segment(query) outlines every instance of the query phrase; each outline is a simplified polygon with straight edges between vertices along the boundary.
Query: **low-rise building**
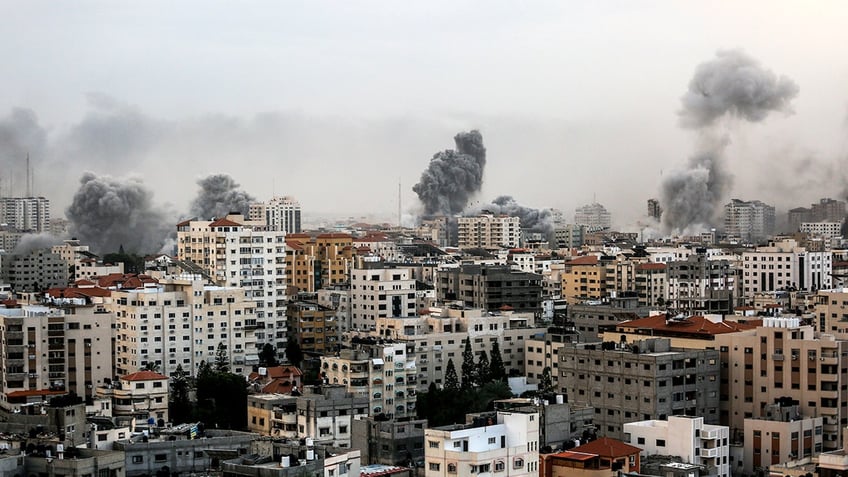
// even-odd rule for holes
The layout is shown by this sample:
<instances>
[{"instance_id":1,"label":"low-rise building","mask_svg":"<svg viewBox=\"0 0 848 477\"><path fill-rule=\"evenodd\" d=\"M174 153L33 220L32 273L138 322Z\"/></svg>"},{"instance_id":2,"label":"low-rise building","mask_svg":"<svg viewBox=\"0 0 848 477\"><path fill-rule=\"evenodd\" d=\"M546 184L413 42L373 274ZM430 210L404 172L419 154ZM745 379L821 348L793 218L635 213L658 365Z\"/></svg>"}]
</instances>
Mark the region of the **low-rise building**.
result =
<instances>
[{"instance_id":1,"label":"low-rise building","mask_svg":"<svg viewBox=\"0 0 848 477\"><path fill-rule=\"evenodd\" d=\"M352 447L360 449L363 464L401 465L407 468L424 461L424 433L427 426L427 420L414 420L404 421L380 419L368 417L354 419L353 426Z\"/></svg>"},{"instance_id":2,"label":"low-rise building","mask_svg":"<svg viewBox=\"0 0 848 477\"><path fill-rule=\"evenodd\" d=\"M153 371L145 370L123 376L109 386L102 386L97 389L98 398L112 398L112 416L124 416L133 417L145 423L152 418L155 424L162 428L168 421L169 378Z\"/></svg>"},{"instance_id":3,"label":"low-rise building","mask_svg":"<svg viewBox=\"0 0 848 477\"><path fill-rule=\"evenodd\" d=\"M704 417L678 416L671 416L666 420L650 420L633 422L624 424L625 440L641 449L647 455L662 455L679 456L684 462L705 466L705 472L701 476L730 477L729 452L729 428L725 426L704 424Z\"/></svg>"},{"instance_id":4,"label":"low-rise building","mask_svg":"<svg viewBox=\"0 0 848 477\"><path fill-rule=\"evenodd\" d=\"M823 446L823 417L803 416L800 412L798 402L791 399L777 399L774 403L767 405L761 417L744 419L745 442L750 445L743 446L744 456L741 469L731 469L748 474L773 465L810 458L822 452Z\"/></svg>"},{"instance_id":5,"label":"low-rise building","mask_svg":"<svg viewBox=\"0 0 848 477\"><path fill-rule=\"evenodd\" d=\"M640 469L640 449L615 439L605 437L556 454L543 455L541 477L607 477L611 475L634 472L638 473Z\"/></svg>"}]
</instances>

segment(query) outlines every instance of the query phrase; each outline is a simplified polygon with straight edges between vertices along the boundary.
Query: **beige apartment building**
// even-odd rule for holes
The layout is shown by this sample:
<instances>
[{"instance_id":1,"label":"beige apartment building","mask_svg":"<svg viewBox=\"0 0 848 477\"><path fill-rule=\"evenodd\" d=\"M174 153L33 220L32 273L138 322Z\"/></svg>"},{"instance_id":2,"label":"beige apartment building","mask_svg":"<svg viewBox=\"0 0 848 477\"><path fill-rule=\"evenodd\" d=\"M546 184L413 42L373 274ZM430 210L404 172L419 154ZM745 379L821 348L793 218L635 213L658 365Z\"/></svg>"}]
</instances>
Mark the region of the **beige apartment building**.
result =
<instances>
[{"instance_id":1,"label":"beige apartment building","mask_svg":"<svg viewBox=\"0 0 848 477\"><path fill-rule=\"evenodd\" d=\"M566 299L569 304L573 304L589 300L599 300L607 296L606 283L607 267L597 256L590 255L573 259L564 263L564 270L561 276L562 286L562 297Z\"/></svg>"},{"instance_id":2,"label":"beige apartment building","mask_svg":"<svg viewBox=\"0 0 848 477\"><path fill-rule=\"evenodd\" d=\"M288 303L287 312L289 340L296 340L304 353L324 354L338 349L340 332L339 323L335 315L335 310L316 303L298 300Z\"/></svg>"},{"instance_id":3,"label":"beige apartment building","mask_svg":"<svg viewBox=\"0 0 848 477\"><path fill-rule=\"evenodd\" d=\"M484 248L488 249L515 248L520 247L520 218L503 215L481 214L476 216L462 217L457 218L458 226L458 243L460 248Z\"/></svg>"},{"instance_id":4,"label":"beige apartment building","mask_svg":"<svg viewBox=\"0 0 848 477\"><path fill-rule=\"evenodd\" d=\"M194 375L202 361L214 363L219 343L224 345L232 372L245 374L251 372L251 366L259 363L254 331L257 327L256 303L244 296L244 290L240 288L205 286L198 277L164 279L135 289L123 288L112 293L114 314L116 318L115 375L126 375L139 370L149 363L157 364L164 375L171 375L179 364L188 373Z\"/></svg>"},{"instance_id":5,"label":"beige apartment building","mask_svg":"<svg viewBox=\"0 0 848 477\"><path fill-rule=\"evenodd\" d=\"M831 334L837 337L837 339L848 339L848 289L842 288L818 291L814 298L816 321L815 325L818 331L824 333Z\"/></svg>"},{"instance_id":6,"label":"beige apartment building","mask_svg":"<svg viewBox=\"0 0 848 477\"><path fill-rule=\"evenodd\" d=\"M798 404L790 399L782 399L766 406L763 417L744 419L744 438L747 445L743 446L744 456L741 469L733 469L734 471L749 474L772 465L812 458L823 451L823 417L804 416L800 412Z\"/></svg>"},{"instance_id":7,"label":"beige apartment building","mask_svg":"<svg viewBox=\"0 0 848 477\"><path fill-rule=\"evenodd\" d=\"M782 398L788 398L798 402L800 413L805 416L823 417L823 448L828 451L841 447L841 431L848 421L848 351L848 341L838 341L831 335L816 335L812 326L801 325L799 318L787 318L765 318L763 326L756 329L715 336L715 344L726 367L726 373L722 373L721 391L722 421L731 428L731 435L738 440L747 419L763 418L768 405Z\"/></svg>"}]
</instances>

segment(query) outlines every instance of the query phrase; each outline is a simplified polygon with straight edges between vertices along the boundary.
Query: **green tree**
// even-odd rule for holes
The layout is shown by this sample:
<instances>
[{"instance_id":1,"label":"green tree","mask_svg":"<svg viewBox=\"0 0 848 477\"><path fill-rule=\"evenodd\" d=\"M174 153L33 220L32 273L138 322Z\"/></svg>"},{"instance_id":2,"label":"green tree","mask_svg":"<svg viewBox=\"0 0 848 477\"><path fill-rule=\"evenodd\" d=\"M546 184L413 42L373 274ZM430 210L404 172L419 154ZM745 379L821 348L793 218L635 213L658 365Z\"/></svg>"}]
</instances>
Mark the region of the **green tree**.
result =
<instances>
[{"instance_id":1,"label":"green tree","mask_svg":"<svg viewBox=\"0 0 848 477\"><path fill-rule=\"evenodd\" d=\"M465 341L465 346L462 355L463 360L461 367L461 385L464 390L472 388L474 385L474 378L475 370L474 357L469 337Z\"/></svg>"},{"instance_id":2,"label":"green tree","mask_svg":"<svg viewBox=\"0 0 848 477\"><path fill-rule=\"evenodd\" d=\"M304 354L299 344L296 339L289 339L286 345L285 352L286 357L290 363L296 366L300 366L304 358Z\"/></svg>"},{"instance_id":3,"label":"green tree","mask_svg":"<svg viewBox=\"0 0 848 477\"><path fill-rule=\"evenodd\" d=\"M449 358L446 369L445 374L445 378L444 385L443 389L447 392L451 393L455 393L459 392L460 388L460 384L452 358Z\"/></svg>"},{"instance_id":4,"label":"green tree","mask_svg":"<svg viewBox=\"0 0 848 477\"><path fill-rule=\"evenodd\" d=\"M478 385L482 385L491 382L490 371L490 364L488 356L484 349L480 354L478 360L476 371L476 381Z\"/></svg>"},{"instance_id":5,"label":"green tree","mask_svg":"<svg viewBox=\"0 0 848 477\"><path fill-rule=\"evenodd\" d=\"M229 360L226 348L226 346L220 341L216 350L215 359L215 371L219 373L224 373L229 372Z\"/></svg>"},{"instance_id":6,"label":"green tree","mask_svg":"<svg viewBox=\"0 0 848 477\"><path fill-rule=\"evenodd\" d=\"M188 422L192 420L192 408L189 394L191 385L188 374L184 370L180 363L175 370L171 377L170 392L169 415L172 421L178 424Z\"/></svg>"},{"instance_id":7,"label":"green tree","mask_svg":"<svg viewBox=\"0 0 848 477\"><path fill-rule=\"evenodd\" d=\"M149 371L156 372L158 373L160 369L160 365L154 361L147 361L143 367L142 368L143 371Z\"/></svg>"},{"instance_id":8,"label":"green tree","mask_svg":"<svg viewBox=\"0 0 848 477\"><path fill-rule=\"evenodd\" d=\"M246 414L247 404L247 383L243 376L227 372L218 372L210 369L197 377L197 398L196 419L203 422L209 427L215 427L225 429L245 429L247 422Z\"/></svg>"},{"instance_id":9,"label":"green tree","mask_svg":"<svg viewBox=\"0 0 848 477\"><path fill-rule=\"evenodd\" d=\"M490 379L493 381L506 381L506 371L499 346L497 341L493 343L490 361Z\"/></svg>"},{"instance_id":10,"label":"green tree","mask_svg":"<svg viewBox=\"0 0 848 477\"><path fill-rule=\"evenodd\" d=\"M259 354L259 358L261 365L268 367L273 367L278 365L276 350L270 343L266 343Z\"/></svg>"}]
</instances>

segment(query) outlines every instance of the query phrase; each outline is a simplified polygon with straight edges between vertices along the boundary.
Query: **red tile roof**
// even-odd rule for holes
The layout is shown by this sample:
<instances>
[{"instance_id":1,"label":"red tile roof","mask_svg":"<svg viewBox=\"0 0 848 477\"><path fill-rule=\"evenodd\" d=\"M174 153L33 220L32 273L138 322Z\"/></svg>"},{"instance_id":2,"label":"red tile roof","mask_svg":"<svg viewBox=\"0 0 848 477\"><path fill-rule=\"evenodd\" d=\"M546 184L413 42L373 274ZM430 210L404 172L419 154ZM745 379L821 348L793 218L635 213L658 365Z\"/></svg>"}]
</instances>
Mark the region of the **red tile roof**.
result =
<instances>
[{"instance_id":1,"label":"red tile roof","mask_svg":"<svg viewBox=\"0 0 848 477\"><path fill-rule=\"evenodd\" d=\"M571 452L595 454L602 457L617 458L641 453L641 449L637 447L627 444L619 440L606 437L604 437L572 449Z\"/></svg>"},{"instance_id":2,"label":"red tile roof","mask_svg":"<svg viewBox=\"0 0 848 477\"><path fill-rule=\"evenodd\" d=\"M122 377L121 376L121 380L132 381L144 381L159 380L168 379L168 377L156 372L147 370L143 370L138 372L126 375Z\"/></svg>"},{"instance_id":3,"label":"red tile roof","mask_svg":"<svg viewBox=\"0 0 848 477\"><path fill-rule=\"evenodd\" d=\"M589 266L593 266L598 264L598 257L594 255L587 255L589 256L578 257L566 262L566 265L572 265L583 266L587 265Z\"/></svg>"},{"instance_id":4,"label":"red tile roof","mask_svg":"<svg viewBox=\"0 0 848 477\"><path fill-rule=\"evenodd\" d=\"M27 397L34 396L47 396L67 394L67 391L41 390L23 390L19 391L14 391L7 394L7 398Z\"/></svg>"},{"instance_id":5,"label":"red tile roof","mask_svg":"<svg viewBox=\"0 0 848 477\"><path fill-rule=\"evenodd\" d=\"M176 224L177 227L188 226L193 219L189 219L180 222Z\"/></svg>"},{"instance_id":6,"label":"red tile roof","mask_svg":"<svg viewBox=\"0 0 848 477\"><path fill-rule=\"evenodd\" d=\"M339 239L343 238L352 239L352 235L344 233L323 233L325 234L320 234L316 237L318 238L335 239Z\"/></svg>"},{"instance_id":7,"label":"red tile roof","mask_svg":"<svg viewBox=\"0 0 848 477\"><path fill-rule=\"evenodd\" d=\"M656 270L664 270L668 267L662 263L643 263L638 265L637 266L637 270L641 271Z\"/></svg>"},{"instance_id":8,"label":"red tile roof","mask_svg":"<svg viewBox=\"0 0 848 477\"><path fill-rule=\"evenodd\" d=\"M594 458L599 456L597 454L580 452L576 452L568 450L550 456L553 458L563 458L568 460L581 461L586 461Z\"/></svg>"},{"instance_id":9,"label":"red tile roof","mask_svg":"<svg viewBox=\"0 0 848 477\"><path fill-rule=\"evenodd\" d=\"M672 320L667 322L666 315L656 315L643 318L621 322L615 327L619 331L633 331L641 329L648 329L670 335L680 334L710 336L721 334L732 333L756 328L762 324L762 320L751 320L744 323L728 320L724 320L717 323L711 321L702 316L692 316L682 320Z\"/></svg>"},{"instance_id":10,"label":"red tile roof","mask_svg":"<svg viewBox=\"0 0 848 477\"><path fill-rule=\"evenodd\" d=\"M54 298L75 298L98 297L109 297L112 291L96 287L86 287L84 288L68 287L66 288L52 288L47 291L48 295Z\"/></svg>"},{"instance_id":11,"label":"red tile roof","mask_svg":"<svg viewBox=\"0 0 848 477\"><path fill-rule=\"evenodd\" d=\"M221 218L214 221L209 224L209 227L224 227L228 226L232 227L235 226L237 227L243 225L241 224L225 218Z\"/></svg>"}]
</instances>

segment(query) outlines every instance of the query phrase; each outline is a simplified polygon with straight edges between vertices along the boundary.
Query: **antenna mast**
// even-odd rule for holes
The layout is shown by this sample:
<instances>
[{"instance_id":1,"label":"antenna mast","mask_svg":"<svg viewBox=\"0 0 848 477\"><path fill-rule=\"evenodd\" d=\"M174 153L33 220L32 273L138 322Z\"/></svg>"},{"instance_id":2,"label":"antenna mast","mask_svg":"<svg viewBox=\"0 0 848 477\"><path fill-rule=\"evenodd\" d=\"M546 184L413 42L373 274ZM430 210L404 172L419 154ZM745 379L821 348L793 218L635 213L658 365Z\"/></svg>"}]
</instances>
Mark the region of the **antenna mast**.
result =
<instances>
[{"instance_id":1,"label":"antenna mast","mask_svg":"<svg viewBox=\"0 0 848 477\"><path fill-rule=\"evenodd\" d=\"M29 153L27 151L26 160L26 197L32 197L32 187L31 176L30 161Z\"/></svg>"},{"instance_id":2,"label":"antenna mast","mask_svg":"<svg viewBox=\"0 0 848 477\"><path fill-rule=\"evenodd\" d=\"M399 177L398 186L398 227L402 229L402 205L401 184L401 180Z\"/></svg>"}]
</instances>

